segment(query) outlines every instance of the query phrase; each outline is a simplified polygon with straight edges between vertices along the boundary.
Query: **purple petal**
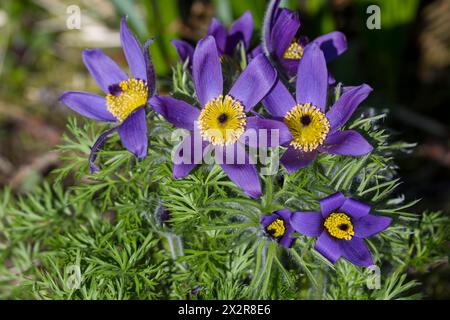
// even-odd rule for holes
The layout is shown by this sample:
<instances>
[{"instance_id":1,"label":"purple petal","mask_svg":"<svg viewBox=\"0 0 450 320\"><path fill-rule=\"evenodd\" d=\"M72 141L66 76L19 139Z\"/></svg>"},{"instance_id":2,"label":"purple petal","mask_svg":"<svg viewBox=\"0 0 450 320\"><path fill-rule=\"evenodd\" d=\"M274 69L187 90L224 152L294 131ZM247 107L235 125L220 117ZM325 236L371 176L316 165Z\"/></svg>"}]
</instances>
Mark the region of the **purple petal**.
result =
<instances>
[{"instance_id":1,"label":"purple petal","mask_svg":"<svg viewBox=\"0 0 450 320\"><path fill-rule=\"evenodd\" d=\"M292 213L292 212L287 209L281 209L274 212L279 215L285 222L287 224L291 223L290 222L290 220Z\"/></svg>"},{"instance_id":2,"label":"purple petal","mask_svg":"<svg viewBox=\"0 0 450 320\"><path fill-rule=\"evenodd\" d=\"M130 152L134 154L138 158L142 158L146 157L147 153L147 147L148 143L146 118L145 107L141 107L128 116L126 119L117 129L120 136L123 144L126 149Z\"/></svg>"},{"instance_id":3,"label":"purple petal","mask_svg":"<svg viewBox=\"0 0 450 320\"><path fill-rule=\"evenodd\" d=\"M361 134L353 130L347 130L345 131L339 131L327 137L323 145L318 148L320 152L339 155L361 156L369 153L374 149Z\"/></svg>"},{"instance_id":4,"label":"purple petal","mask_svg":"<svg viewBox=\"0 0 450 320\"><path fill-rule=\"evenodd\" d=\"M289 91L286 87L281 80L278 79L269 94L264 98L263 103L272 116L281 118L285 116L296 104L296 102Z\"/></svg>"},{"instance_id":5,"label":"purple petal","mask_svg":"<svg viewBox=\"0 0 450 320\"><path fill-rule=\"evenodd\" d=\"M258 198L262 195L261 189L261 185L257 170L255 165L249 164L222 164L221 166L230 179L249 196L254 198Z\"/></svg>"},{"instance_id":6,"label":"purple petal","mask_svg":"<svg viewBox=\"0 0 450 320\"><path fill-rule=\"evenodd\" d=\"M185 129L190 130L194 130L194 123L200 115L200 110L181 100L166 96L156 96L149 99L149 103L156 113L162 115L165 119L176 127Z\"/></svg>"},{"instance_id":7,"label":"purple petal","mask_svg":"<svg viewBox=\"0 0 450 320\"><path fill-rule=\"evenodd\" d=\"M290 234L294 232L295 230L290 226L289 225L286 229L284 236L279 240L279 244L287 248L291 248L295 240L295 238L290 237Z\"/></svg>"},{"instance_id":8,"label":"purple petal","mask_svg":"<svg viewBox=\"0 0 450 320\"><path fill-rule=\"evenodd\" d=\"M244 105L246 112L250 111L253 107L265 97L273 86L277 77L277 73L268 60L263 54L261 54L254 58L236 81L229 93L229 95L238 100Z\"/></svg>"},{"instance_id":9,"label":"purple petal","mask_svg":"<svg viewBox=\"0 0 450 320\"><path fill-rule=\"evenodd\" d=\"M94 94L85 92L78 92L73 91L69 92L65 92L58 100L66 105L66 106L84 116L97 121L112 122L118 121L107 109L106 106L106 98L99 95Z\"/></svg>"},{"instance_id":10,"label":"purple petal","mask_svg":"<svg viewBox=\"0 0 450 320\"><path fill-rule=\"evenodd\" d=\"M221 166L230 179L249 196L254 198L258 198L262 195L260 179L255 165L251 164L250 163L248 155L245 151L245 148L238 143L233 144L235 145L230 145L224 148L222 152L223 160ZM234 158L233 161L226 161L228 155L232 148L234 148L234 152L232 154ZM244 164L239 164L238 157L243 154L245 155Z\"/></svg>"},{"instance_id":11,"label":"purple petal","mask_svg":"<svg viewBox=\"0 0 450 320\"><path fill-rule=\"evenodd\" d=\"M279 11L279 7L281 0L271 0L271 1L268 6L266 11L266 15L264 19L262 32L263 34L263 40L264 50L269 52L273 52L273 48L274 44L272 42L272 35L271 37L273 27L275 23L277 15Z\"/></svg>"},{"instance_id":12,"label":"purple petal","mask_svg":"<svg viewBox=\"0 0 450 320\"><path fill-rule=\"evenodd\" d=\"M347 40L344 34L338 31L334 31L324 35L320 36L313 41L319 45L324 54L326 61L329 62L333 60L347 50Z\"/></svg>"},{"instance_id":13,"label":"purple petal","mask_svg":"<svg viewBox=\"0 0 450 320\"><path fill-rule=\"evenodd\" d=\"M156 91L156 75L152 59L150 53L149 46L153 43L154 39L153 38L148 40L144 43L144 55L146 67L147 80L147 84L149 93L149 97L154 96Z\"/></svg>"},{"instance_id":14,"label":"purple petal","mask_svg":"<svg viewBox=\"0 0 450 320\"><path fill-rule=\"evenodd\" d=\"M300 150L298 150L290 146L280 159L282 164L288 172L290 174L296 171L301 168L306 167L316 159L317 153L314 151L306 153Z\"/></svg>"},{"instance_id":15,"label":"purple petal","mask_svg":"<svg viewBox=\"0 0 450 320\"><path fill-rule=\"evenodd\" d=\"M356 88L358 88L358 86L342 86L341 91L341 95L343 95L348 92L355 89Z\"/></svg>"},{"instance_id":16,"label":"purple petal","mask_svg":"<svg viewBox=\"0 0 450 320\"><path fill-rule=\"evenodd\" d=\"M197 133L192 132L189 136L185 137L182 143L178 147L175 153L180 159L184 159L182 163L173 163L173 175L174 179L181 179L186 177L197 165L201 163L203 151L208 144L207 142L201 140L201 136ZM190 154L188 155L183 154L185 148L190 149ZM188 161L184 161L185 158Z\"/></svg>"},{"instance_id":17,"label":"purple petal","mask_svg":"<svg viewBox=\"0 0 450 320\"><path fill-rule=\"evenodd\" d=\"M192 64L194 52L194 49L192 45L185 41L181 40L171 40L171 42L175 47L179 56L181 61L184 62L189 59L191 65Z\"/></svg>"},{"instance_id":18,"label":"purple petal","mask_svg":"<svg viewBox=\"0 0 450 320\"><path fill-rule=\"evenodd\" d=\"M228 37L226 47L226 51L228 54L232 54L238 43L242 41L244 44L246 49L248 49L250 45L251 40L254 27L254 23L252 15L250 11L246 11L239 19L235 21L231 27Z\"/></svg>"},{"instance_id":19,"label":"purple petal","mask_svg":"<svg viewBox=\"0 0 450 320\"><path fill-rule=\"evenodd\" d=\"M219 56L214 38L211 35L199 41L194 53L193 64L193 77L198 99L201 105L204 106L211 100L223 94L223 81L221 65Z\"/></svg>"},{"instance_id":20,"label":"purple petal","mask_svg":"<svg viewBox=\"0 0 450 320\"><path fill-rule=\"evenodd\" d=\"M225 28L221 22L217 19L213 18L210 25L208 30L207 35L210 36L214 37L218 49L220 54L224 54L226 49L227 32Z\"/></svg>"},{"instance_id":21,"label":"purple petal","mask_svg":"<svg viewBox=\"0 0 450 320\"><path fill-rule=\"evenodd\" d=\"M357 87L351 87L351 89L347 89L326 115L330 122L330 133L334 132L341 128L350 118L362 101L364 101L367 97L373 90L370 86L364 84Z\"/></svg>"},{"instance_id":22,"label":"purple petal","mask_svg":"<svg viewBox=\"0 0 450 320\"><path fill-rule=\"evenodd\" d=\"M279 215L277 214L271 214L269 215L263 215L260 220L260 224L265 228L268 226L274 221L278 218L279 218Z\"/></svg>"},{"instance_id":23,"label":"purple petal","mask_svg":"<svg viewBox=\"0 0 450 320\"><path fill-rule=\"evenodd\" d=\"M358 266L367 267L373 265L373 262L371 254L368 248L363 239L356 237L354 237L350 240L344 240L339 242L342 254L343 257L352 263Z\"/></svg>"},{"instance_id":24,"label":"purple petal","mask_svg":"<svg viewBox=\"0 0 450 320\"><path fill-rule=\"evenodd\" d=\"M294 212L290 218L290 222L293 228L298 232L307 236L314 237L319 237L323 230L323 218L320 212Z\"/></svg>"},{"instance_id":25,"label":"purple petal","mask_svg":"<svg viewBox=\"0 0 450 320\"><path fill-rule=\"evenodd\" d=\"M297 101L300 104L311 103L324 112L326 106L328 86L328 73L325 59L323 53L316 44L312 43L306 47L298 68L296 89Z\"/></svg>"},{"instance_id":26,"label":"purple petal","mask_svg":"<svg viewBox=\"0 0 450 320\"><path fill-rule=\"evenodd\" d=\"M351 216L354 220L367 216L371 210L371 206L367 204L351 198L347 198L342 205L340 209L343 212Z\"/></svg>"},{"instance_id":27,"label":"purple petal","mask_svg":"<svg viewBox=\"0 0 450 320\"><path fill-rule=\"evenodd\" d=\"M115 127L113 128L108 130L102 134L100 136L94 144L91 150L90 154L88 158L88 161L91 173L93 173L99 171L99 169L94 163L97 157L97 153L98 151L101 147L110 134L111 134L118 129Z\"/></svg>"},{"instance_id":28,"label":"purple petal","mask_svg":"<svg viewBox=\"0 0 450 320\"><path fill-rule=\"evenodd\" d=\"M327 231L323 231L320 236L316 242L315 246L315 250L321 254L332 263L335 264L337 260L341 257L342 253L339 243L341 243L337 239L329 235Z\"/></svg>"},{"instance_id":29,"label":"purple petal","mask_svg":"<svg viewBox=\"0 0 450 320\"><path fill-rule=\"evenodd\" d=\"M181 163L183 164L173 164L173 168L172 172L174 180L175 179L182 179L189 175L192 171L194 169L199 165L197 164L187 164Z\"/></svg>"},{"instance_id":30,"label":"purple petal","mask_svg":"<svg viewBox=\"0 0 450 320\"><path fill-rule=\"evenodd\" d=\"M322 215L325 218L329 216L329 214L340 208L344 203L346 199L344 195L340 192L338 192L320 200L320 204Z\"/></svg>"},{"instance_id":31,"label":"purple petal","mask_svg":"<svg viewBox=\"0 0 450 320\"><path fill-rule=\"evenodd\" d=\"M114 61L107 56L99 49L87 49L83 51L82 56L84 63L94 79L102 90L106 93L110 93L108 88L112 85L117 84L124 80L128 80L128 76L120 68Z\"/></svg>"},{"instance_id":32,"label":"purple petal","mask_svg":"<svg viewBox=\"0 0 450 320\"><path fill-rule=\"evenodd\" d=\"M334 76L330 73L328 75L328 83L330 86L335 84L336 82L336 80Z\"/></svg>"},{"instance_id":33,"label":"purple petal","mask_svg":"<svg viewBox=\"0 0 450 320\"><path fill-rule=\"evenodd\" d=\"M246 129L247 131L244 137L253 136L257 139L246 139L245 143L253 148L264 147L273 147L285 144L292 140L292 135L287 127L283 122L269 119L264 119L256 116L254 117L247 117L247 125ZM278 139L272 136L272 130L277 130ZM255 130L250 134L248 133L252 130Z\"/></svg>"},{"instance_id":34,"label":"purple petal","mask_svg":"<svg viewBox=\"0 0 450 320\"><path fill-rule=\"evenodd\" d=\"M132 33L128 28L126 22L126 18L122 18L120 28L120 37L122 46L124 53L132 74L134 78L139 79L147 81L147 71L145 59L143 50L140 44Z\"/></svg>"},{"instance_id":35,"label":"purple petal","mask_svg":"<svg viewBox=\"0 0 450 320\"><path fill-rule=\"evenodd\" d=\"M282 67L285 71L289 78L293 78L293 77L297 76L298 70L298 68L300 60L292 59L282 59L281 58L280 63Z\"/></svg>"},{"instance_id":36,"label":"purple petal","mask_svg":"<svg viewBox=\"0 0 450 320\"><path fill-rule=\"evenodd\" d=\"M250 52L249 57L249 61L250 61L260 54L264 54L263 48L262 45L259 45L256 47Z\"/></svg>"},{"instance_id":37,"label":"purple petal","mask_svg":"<svg viewBox=\"0 0 450 320\"><path fill-rule=\"evenodd\" d=\"M300 27L300 20L297 12L291 11L287 9L279 9L279 12L272 30L271 37L271 42L273 45L271 52L275 53L277 57L282 58L287 49L292 41L296 35Z\"/></svg>"},{"instance_id":38,"label":"purple petal","mask_svg":"<svg viewBox=\"0 0 450 320\"><path fill-rule=\"evenodd\" d=\"M386 229L392 223L392 219L388 217L380 216L368 215L354 221L353 220L353 225L356 237L363 238L367 238L379 233Z\"/></svg>"}]
</instances>

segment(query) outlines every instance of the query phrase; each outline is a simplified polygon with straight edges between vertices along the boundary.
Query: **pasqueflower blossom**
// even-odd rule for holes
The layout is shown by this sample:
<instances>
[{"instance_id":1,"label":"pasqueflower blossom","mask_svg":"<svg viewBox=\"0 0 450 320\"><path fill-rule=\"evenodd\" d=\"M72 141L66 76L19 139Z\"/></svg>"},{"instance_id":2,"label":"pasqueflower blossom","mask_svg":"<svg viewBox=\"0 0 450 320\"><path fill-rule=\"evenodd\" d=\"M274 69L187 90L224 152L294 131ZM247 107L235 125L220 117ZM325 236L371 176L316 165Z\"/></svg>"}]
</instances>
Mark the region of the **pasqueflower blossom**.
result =
<instances>
[{"instance_id":1,"label":"pasqueflower blossom","mask_svg":"<svg viewBox=\"0 0 450 320\"><path fill-rule=\"evenodd\" d=\"M290 248L296 239L289 236L295 231L291 226L290 221L292 213L286 209L282 209L277 211L276 211L269 215L265 215L261 217L260 223L264 229L265 233L269 235L272 239L278 241L278 243L285 247Z\"/></svg>"},{"instance_id":2,"label":"pasqueflower blossom","mask_svg":"<svg viewBox=\"0 0 450 320\"><path fill-rule=\"evenodd\" d=\"M192 141L191 146L191 157L196 153L193 149L196 144L194 140L194 130L201 136L203 149L212 144L228 156L230 151L234 155L230 162L224 160L221 166L230 179L248 195L256 198L261 195L261 183L255 165L249 163L244 147L239 141L247 130L264 128L269 129L278 128L283 123L273 120L267 120L256 117L248 117L247 113L266 96L275 83L277 76L276 72L264 55L260 55L253 59L235 82L228 94L224 94L224 89L221 64L216 42L211 35L198 42L193 57L193 78L198 100L201 110L183 101L168 97L159 96L151 98L149 102L153 109L176 127L190 130L190 136L185 138ZM173 164L173 175L175 179L186 177L197 165L195 160L191 159L190 163ZM238 164L236 157L245 153L245 164ZM175 154L184 153L184 150L177 150Z\"/></svg>"},{"instance_id":3,"label":"pasqueflower blossom","mask_svg":"<svg viewBox=\"0 0 450 320\"><path fill-rule=\"evenodd\" d=\"M242 16L233 23L228 31L222 23L218 19L213 18L208 30L207 35L213 36L215 38L218 51L221 56L224 55L232 56L234 54L235 50L239 43L242 43L248 51L254 28L254 23L252 15L250 11L246 11ZM193 46L187 42L182 40L172 40L171 42L175 47L181 60L184 62L189 59L189 64L192 65L194 50Z\"/></svg>"},{"instance_id":4,"label":"pasqueflower blossom","mask_svg":"<svg viewBox=\"0 0 450 320\"><path fill-rule=\"evenodd\" d=\"M120 40L132 75L128 76L119 66L99 49L87 49L83 51L82 56L85 65L99 86L104 91L105 96L84 92L70 91L66 92L60 97L60 101L73 110L93 120L114 123L114 127L108 130L99 137L92 148L89 158L89 164L92 172L99 170L94 164L97 151L108 136L115 131L119 133L123 146L137 157L142 158L147 155L147 146L148 142L145 106L148 100L155 92L155 74L148 51L151 40L146 42L143 49L135 37L127 27L125 18L123 17L120 28Z\"/></svg>"},{"instance_id":5,"label":"pasqueflower blossom","mask_svg":"<svg viewBox=\"0 0 450 320\"><path fill-rule=\"evenodd\" d=\"M372 256L364 240L381 232L387 228L391 223L392 219L388 217L372 215L368 213L371 211L371 206L351 198L347 198L339 192L320 200L321 212L294 212L290 217L290 224L295 231L310 237L318 237L314 248L333 264L341 257L358 266L363 266L367 267L373 265Z\"/></svg>"},{"instance_id":6,"label":"pasqueflower blossom","mask_svg":"<svg viewBox=\"0 0 450 320\"><path fill-rule=\"evenodd\" d=\"M327 62L331 61L343 53L347 50L347 40L343 33L336 31L320 36L310 42L306 37L298 35L301 23L297 12L294 12L284 8L279 7L281 0L272 0L268 8L263 28L263 43L262 47L257 47L255 52L256 54L264 50L280 64L289 76L294 76L298 69L298 64L308 46L313 43L317 44L323 51Z\"/></svg>"},{"instance_id":7,"label":"pasqueflower blossom","mask_svg":"<svg viewBox=\"0 0 450 320\"><path fill-rule=\"evenodd\" d=\"M264 99L263 103L274 118L284 120L285 127L282 127L280 136L286 136L285 130L289 130L292 139L284 145L288 148L281 158L281 162L290 174L315 160L318 152L340 155L360 156L371 152L373 148L362 135L353 130L338 131L348 121L358 106L369 94L373 90L366 84L355 87L348 87L342 95L325 114L328 88L328 73L325 58L323 52L318 45L313 43L307 47L299 64L296 82L296 99L294 99L282 81L278 80L268 96Z\"/></svg>"}]
</instances>

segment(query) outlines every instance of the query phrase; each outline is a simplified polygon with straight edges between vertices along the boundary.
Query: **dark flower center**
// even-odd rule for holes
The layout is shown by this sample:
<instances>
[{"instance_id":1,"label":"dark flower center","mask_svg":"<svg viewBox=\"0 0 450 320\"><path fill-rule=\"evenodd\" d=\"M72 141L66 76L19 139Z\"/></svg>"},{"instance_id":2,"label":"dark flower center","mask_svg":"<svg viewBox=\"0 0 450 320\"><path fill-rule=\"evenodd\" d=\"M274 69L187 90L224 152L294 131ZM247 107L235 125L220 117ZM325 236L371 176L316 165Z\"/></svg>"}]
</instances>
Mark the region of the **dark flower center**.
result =
<instances>
[{"instance_id":1,"label":"dark flower center","mask_svg":"<svg viewBox=\"0 0 450 320\"><path fill-rule=\"evenodd\" d=\"M315 106L310 103L306 103L304 104L299 104L293 107L285 116L284 121L292 135L293 138L290 144L296 149L301 150L304 152L310 152L315 150L324 143L330 129L329 121L324 113Z\"/></svg>"},{"instance_id":2,"label":"dark flower center","mask_svg":"<svg viewBox=\"0 0 450 320\"><path fill-rule=\"evenodd\" d=\"M347 240L351 240L355 233L353 227L353 223L352 225L351 219L347 214L340 212L333 212L326 218L324 222L324 226L327 230L329 234L335 238L340 239Z\"/></svg>"},{"instance_id":3,"label":"dark flower center","mask_svg":"<svg viewBox=\"0 0 450 320\"><path fill-rule=\"evenodd\" d=\"M110 93L106 95L106 105L107 109L119 122L123 122L131 114L137 109L146 105L149 93L146 81L134 78L130 78L122 81L120 83L109 86L108 89Z\"/></svg>"},{"instance_id":4,"label":"dark flower center","mask_svg":"<svg viewBox=\"0 0 450 320\"><path fill-rule=\"evenodd\" d=\"M209 101L204 107L198 118L199 128L203 139L212 143L210 144L221 146L228 144L237 142L246 129L246 117L244 107L241 103L230 96L226 95L225 97L221 95Z\"/></svg>"},{"instance_id":5,"label":"dark flower center","mask_svg":"<svg viewBox=\"0 0 450 320\"><path fill-rule=\"evenodd\" d=\"M120 95L123 91L119 84L113 84L108 87L108 89L111 95L116 96Z\"/></svg>"},{"instance_id":6,"label":"dark flower center","mask_svg":"<svg viewBox=\"0 0 450 320\"><path fill-rule=\"evenodd\" d=\"M284 220L277 218L279 219L274 220L273 222L266 227L266 232L271 236L276 239L280 238L285 235L286 230L286 226Z\"/></svg>"},{"instance_id":7,"label":"dark flower center","mask_svg":"<svg viewBox=\"0 0 450 320\"><path fill-rule=\"evenodd\" d=\"M219 123L224 124L228 119L228 115L224 113L223 113L219 115L218 119Z\"/></svg>"},{"instance_id":8,"label":"dark flower center","mask_svg":"<svg viewBox=\"0 0 450 320\"><path fill-rule=\"evenodd\" d=\"M305 115L301 117L300 121L303 126L308 126L311 122L311 117L309 115Z\"/></svg>"}]
</instances>

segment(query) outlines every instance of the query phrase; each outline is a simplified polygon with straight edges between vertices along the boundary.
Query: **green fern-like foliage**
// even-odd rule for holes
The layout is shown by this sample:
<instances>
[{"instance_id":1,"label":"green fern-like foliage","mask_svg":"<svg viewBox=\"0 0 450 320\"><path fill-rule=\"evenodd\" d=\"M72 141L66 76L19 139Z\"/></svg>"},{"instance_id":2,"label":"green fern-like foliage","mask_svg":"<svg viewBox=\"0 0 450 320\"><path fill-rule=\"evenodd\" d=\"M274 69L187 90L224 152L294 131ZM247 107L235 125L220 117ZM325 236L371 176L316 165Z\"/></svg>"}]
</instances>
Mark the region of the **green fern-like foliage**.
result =
<instances>
[{"instance_id":1,"label":"green fern-like foliage","mask_svg":"<svg viewBox=\"0 0 450 320\"><path fill-rule=\"evenodd\" d=\"M438 212L412 213L416 201L408 201L395 191L400 184L394 159L397 154L409 152L414 145L393 141L383 124L384 114L376 114L367 106L347 125L365 135L375 148L371 154L360 158L329 155L321 155L315 163L290 175L282 168L274 175L262 176L264 191L260 200L250 199L228 179L218 165L201 166L183 180L173 180L171 172L171 153L175 144L172 140L173 127L154 113L148 112L149 138L149 157L137 160L121 147L118 137L112 137L99 154L100 172L88 175L87 155L96 138L106 127L92 122L81 124L75 119L69 120L67 132L59 149L64 165L55 171L53 183L48 183L28 195L15 197L7 188L0 193L0 298L63 299L403 299L420 297L419 283L409 278L407 272L413 270L424 272L429 266L446 259L445 244L448 240L448 218ZM261 216L282 208L298 211L318 211L318 200L337 190L371 204L373 212L392 217L394 221L389 229L368 241L379 271L357 267L342 259L334 266L313 249L314 239L299 235L292 249L286 249L266 236L259 223ZM195 102L193 86L186 66L180 64L173 68L173 95L190 102ZM272 164L279 150L275 148L268 153L268 165ZM379 286L368 286L376 272L380 273ZM70 175L76 181L71 187L64 187L64 178ZM239 72L233 68L227 75L231 79ZM337 86L333 100L339 96L341 86ZM256 111L265 113L260 105Z\"/></svg>"}]
</instances>

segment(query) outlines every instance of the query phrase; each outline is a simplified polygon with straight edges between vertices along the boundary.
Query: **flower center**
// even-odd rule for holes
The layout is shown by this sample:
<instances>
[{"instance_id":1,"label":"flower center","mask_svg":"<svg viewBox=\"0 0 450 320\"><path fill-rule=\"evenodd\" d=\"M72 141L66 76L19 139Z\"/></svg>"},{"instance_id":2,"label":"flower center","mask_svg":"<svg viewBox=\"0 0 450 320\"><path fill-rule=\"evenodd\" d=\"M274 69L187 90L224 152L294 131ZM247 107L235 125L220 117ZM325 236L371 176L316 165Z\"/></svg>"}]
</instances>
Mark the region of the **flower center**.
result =
<instances>
[{"instance_id":1,"label":"flower center","mask_svg":"<svg viewBox=\"0 0 450 320\"><path fill-rule=\"evenodd\" d=\"M330 124L324 113L314 106L309 103L302 105L297 105L289 112L285 116L284 120L293 137L291 144L294 148L303 150L305 152L309 152L315 150L321 145L322 145L330 129Z\"/></svg>"},{"instance_id":2,"label":"flower center","mask_svg":"<svg viewBox=\"0 0 450 320\"><path fill-rule=\"evenodd\" d=\"M202 111L199 117L199 128L204 139L209 141L215 145L222 145L235 143L245 131L246 123L246 116L242 104L231 97L227 95L226 97L220 96L208 102Z\"/></svg>"},{"instance_id":3,"label":"flower center","mask_svg":"<svg viewBox=\"0 0 450 320\"><path fill-rule=\"evenodd\" d=\"M329 217L324 221L324 226L328 231L330 235L336 238L340 239L351 240L354 234L353 226L351 222L350 217L343 213L331 213Z\"/></svg>"},{"instance_id":4,"label":"flower center","mask_svg":"<svg viewBox=\"0 0 450 320\"><path fill-rule=\"evenodd\" d=\"M298 43L296 39L294 39L290 44L283 56L286 59L300 60L302 58L304 50L302 46Z\"/></svg>"},{"instance_id":5,"label":"flower center","mask_svg":"<svg viewBox=\"0 0 450 320\"><path fill-rule=\"evenodd\" d=\"M275 219L271 224L266 227L266 231L273 237L275 238L279 238L283 236L285 233L286 229L284 221L281 219Z\"/></svg>"},{"instance_id":6,"label":"flower center","mask_svg":"<svg viewBox=\"0 0 450 320\"><path fill-rule=\"evenodd\" d=\"M110 86L109 91L111 92L106 97L106 103L108 111L116 117L121 123L136 109L143 106L147 103L148 95L148 88L146 82L142 80L131 78L132 79L125 80L116 85Z\"/></svg>"}]
</instances>

